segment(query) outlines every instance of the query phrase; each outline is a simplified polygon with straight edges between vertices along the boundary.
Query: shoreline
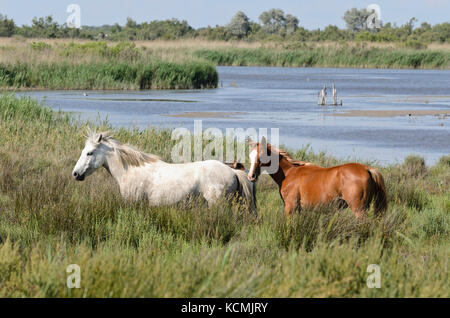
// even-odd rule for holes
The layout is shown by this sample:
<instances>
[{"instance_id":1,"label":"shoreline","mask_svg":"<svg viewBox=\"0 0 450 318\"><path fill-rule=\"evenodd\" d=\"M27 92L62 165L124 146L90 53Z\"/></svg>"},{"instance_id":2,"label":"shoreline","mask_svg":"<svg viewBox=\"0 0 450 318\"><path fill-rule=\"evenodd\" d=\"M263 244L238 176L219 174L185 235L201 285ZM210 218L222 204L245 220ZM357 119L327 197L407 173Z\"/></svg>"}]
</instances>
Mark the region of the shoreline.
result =
<instances>
[{"instance_id":1,"label":"shoreline","mask_svg":"<svg viewBox=\"0 0 450 318\"><path fill-rule=\"evenodd\" d=\"M408 116L427 116L431 115L436 116L443 116L445 120L445 118L450 115L450 110L449 109L445 110L348 110L343 113L337 113L327 114L328 116L345 117L387 117Z\"/></svg>"},{"instance_id":2,"label":"shoreline","mask_svg":"<svg viewBox=\"0 0 450 318\"><path fill-rule=\"evenodd\" d=\"M245 112L222 112L207 111L203 112L189 112L173 114L164 114L163 116L169 117L182 118L226 118L238 116L248 114Z\"/></svg>"}]
</instances>

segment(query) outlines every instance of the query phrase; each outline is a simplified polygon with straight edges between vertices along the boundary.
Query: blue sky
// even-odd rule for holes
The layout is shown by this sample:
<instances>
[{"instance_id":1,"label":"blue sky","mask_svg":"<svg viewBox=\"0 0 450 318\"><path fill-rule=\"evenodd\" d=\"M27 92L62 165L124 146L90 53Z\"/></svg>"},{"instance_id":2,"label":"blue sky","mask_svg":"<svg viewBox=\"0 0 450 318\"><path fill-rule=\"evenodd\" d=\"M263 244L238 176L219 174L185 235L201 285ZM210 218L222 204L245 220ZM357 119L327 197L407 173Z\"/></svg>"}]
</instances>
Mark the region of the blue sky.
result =
<instances>
[{"instance_id":1,"label":"blue sky","mask_svg":"<svg viewBox=\"0 0 450 318\"><path fill-rule=\"evenodd\" d=\"M391 21L401 25L408 21L410 17L416 17L420 23L424 21L434 24L450 21L450 0L373 0L365 1L343 0L226 0L219 1L213 0L70 0L27 0L0 0L0 13L5 14L14 19L18 25L29 24L34 16L38 17L51 15L60 23L64 23L68 15L65 10L69 4L75 3L81 6L81 25L95 25L112 24L116 22L124 24L128 15L139 22L175 18L188 21L190 25L196 28L209 25L214 26L227 24L236 11L240 10L246 13L251 19L256 21L261 12L271 8L279 8L298 17L301 25L309 29L322 28L330 24L341 27L345 26L342 17L346 10L353 7L363 8L372 3L378 4L381 9L381 17L384 22Z\"/></svg>"}]
</instances>

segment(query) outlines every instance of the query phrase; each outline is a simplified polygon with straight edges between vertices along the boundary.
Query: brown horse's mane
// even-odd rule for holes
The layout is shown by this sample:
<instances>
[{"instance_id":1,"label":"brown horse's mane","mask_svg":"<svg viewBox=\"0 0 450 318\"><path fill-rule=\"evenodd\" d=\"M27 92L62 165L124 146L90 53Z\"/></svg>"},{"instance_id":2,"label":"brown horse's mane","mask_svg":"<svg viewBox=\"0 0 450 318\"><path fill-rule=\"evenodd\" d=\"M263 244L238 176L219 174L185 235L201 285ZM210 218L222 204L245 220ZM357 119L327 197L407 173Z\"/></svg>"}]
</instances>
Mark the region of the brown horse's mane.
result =
<instances>
[{"instance_id":1,"label":"brown horse's mane","mask_svg":"<svg viewBox=\"0 0 450 318\"><path fill-rule=\"evenodd\" d=\"M306 161L302 161L294 159L287 151L274 147L270 144L268 142L267 146L268 150L272 151L276 153L277 153L283 157L290 163L296 166L314 165L315 164Z\"/></svg>"}]
</instances>

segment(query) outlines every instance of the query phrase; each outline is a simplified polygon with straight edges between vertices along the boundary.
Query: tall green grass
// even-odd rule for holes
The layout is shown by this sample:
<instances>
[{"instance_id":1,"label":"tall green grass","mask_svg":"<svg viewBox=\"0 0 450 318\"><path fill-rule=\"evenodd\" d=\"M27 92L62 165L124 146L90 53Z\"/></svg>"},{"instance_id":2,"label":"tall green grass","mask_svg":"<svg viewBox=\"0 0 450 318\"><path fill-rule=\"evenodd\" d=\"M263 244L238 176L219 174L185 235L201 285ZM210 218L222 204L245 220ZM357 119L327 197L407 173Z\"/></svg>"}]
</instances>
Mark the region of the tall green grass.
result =
<instances>
[{"instance_id":1,"label":"tall green grass","mask_svg":"<svg viewBox=\"0 0 450 318\"><path fill-rule=\"evenodd\" d=\"M188 62L181 64L170 62L159 61L155 62L130 64L125 62L115 62L72 65L64 62L57 64L39 64L35 65L25 64L6 64L0 65L0 87L21 88L64 89L189 89L212 88L217 86L218 76L214 66L203 62Z\"/></svg>"},{"instance_id":2,"label":"tall green grass","mask_svg":"<svg viewBox=\"0 0 450 318\"><path fill-rule=\"evenodd\" d=\"M214 65L203 60L195 59L172 61L159 57L147 54L132 43L119 43L114 46L109 46L104 42L90 42L82 44L71 43L63 45L52 45L40 42L33 42L29 46L5 47L0 49L5 52L10 51L11 59L0 62L0 88L8 88L67 89L187 89L216 88L218 81L218 75ZM15 60L14 55L26 56L21 60Z\"/></svg>"},{"instance_id":3,"label":"tall green grass","mask_svg":"<svg viewBox=\"0 0 450 318\"><path fill-rule=\"evenodd\" d=\"M205 59L219 65L248 66L278 66L301 67L335 67L388 68L427 68L448 69L450 66L450 52L443 51L382 48L352 47L345 46L331 47L315 47L302 45L294 48L279 49L271 48L232 48L210 49L203 49L195 51L195 56Z\"/></svg>"},{"instance_id":4,"label":"tall green grass","mask_svg":"<svg viewBox=\"0 0 450 318\"><path fill-rule=\"evenodd\" d=\"M278 190L272 181L264 176L259 180L257 197L260 217L256 219L239 206L219 203L209 209L203 201L194 201L173 206L150 207L144 202L126 202L121 198L118 187L105 170L99 170L82 182L75 182L70 175L84 145L84 127L97 124L77 121L64 114L52 111L32 99L3 95L0 102L0 297L302 297L449 297L448 255L450 220L450 167L447 156L433 166L411 175L420 160L410 159L403 164L379 167L385 177L389 196L389 209L384 216L356 220L349 210L326 206L304 211L287 220L284 216ZM168 160L172 144L169 130L139 130L113 129L105 124L97 129L111 129L118 139ZM295 157L326 165L336 164L340 161L324 154L314 154L306 147L295 153ZM77 263L81 269L81 289L67 289L66 266ZM381 269L381 289L371 289L366 286L368 264L379 264Z\"/></svg>"}]
</instances>

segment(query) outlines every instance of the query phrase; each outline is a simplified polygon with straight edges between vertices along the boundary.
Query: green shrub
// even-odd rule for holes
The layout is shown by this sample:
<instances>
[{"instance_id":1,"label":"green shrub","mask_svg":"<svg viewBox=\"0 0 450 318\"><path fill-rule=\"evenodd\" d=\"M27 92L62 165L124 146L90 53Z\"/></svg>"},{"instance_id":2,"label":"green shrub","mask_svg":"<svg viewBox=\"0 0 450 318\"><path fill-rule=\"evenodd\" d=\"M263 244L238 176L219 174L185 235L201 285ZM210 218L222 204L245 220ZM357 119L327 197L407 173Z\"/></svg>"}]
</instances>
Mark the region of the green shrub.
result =
<instances>
[{"instance_id":1,"label":"green shrub","mask_svg":"<svg viewBox=\"0 0 450 318\"><path fill-rule=\"evenodd\" d=\"M32 42L30 45L30 47L34 50L38 51L42 51L47 49L51 49L52 46L50 44L43 42Z\"/></svg>"},{"instance_id":2,"label":"green shrub","mask_svg":"<svg viewBox=\"0 0 450 318\"><path fill-rule=\"evenodd\" d=\"M403 165L404 169L406 170L407 174L413 177L417 177L422 176L427 172L427 167L426 167L424 158L420 156L412 155L410 155L405 158Z\"/></svg>"},{"instance_id":3,"label":"green shrub","mask_svg":"<svg viewBox=\"0 0 450 318\"><path fill-rule=\"evenodd\" d=\"M440 157L438 163L440 165L450 167L450 155L447 155Z\"/></svg>"},{"instance_id":4,"label":"green shrub","mask_svg":"<svg viewBox=\"0 0 450 318\"><path fill-rule=\"evenodd\" d=\"M427 48L427 44L424 43L417 40L412 40L410 39L402 43L402 47L403 46L407 48L410 48L418 50L422 49L426 49Z\"/></svg>"}]
</instances>

